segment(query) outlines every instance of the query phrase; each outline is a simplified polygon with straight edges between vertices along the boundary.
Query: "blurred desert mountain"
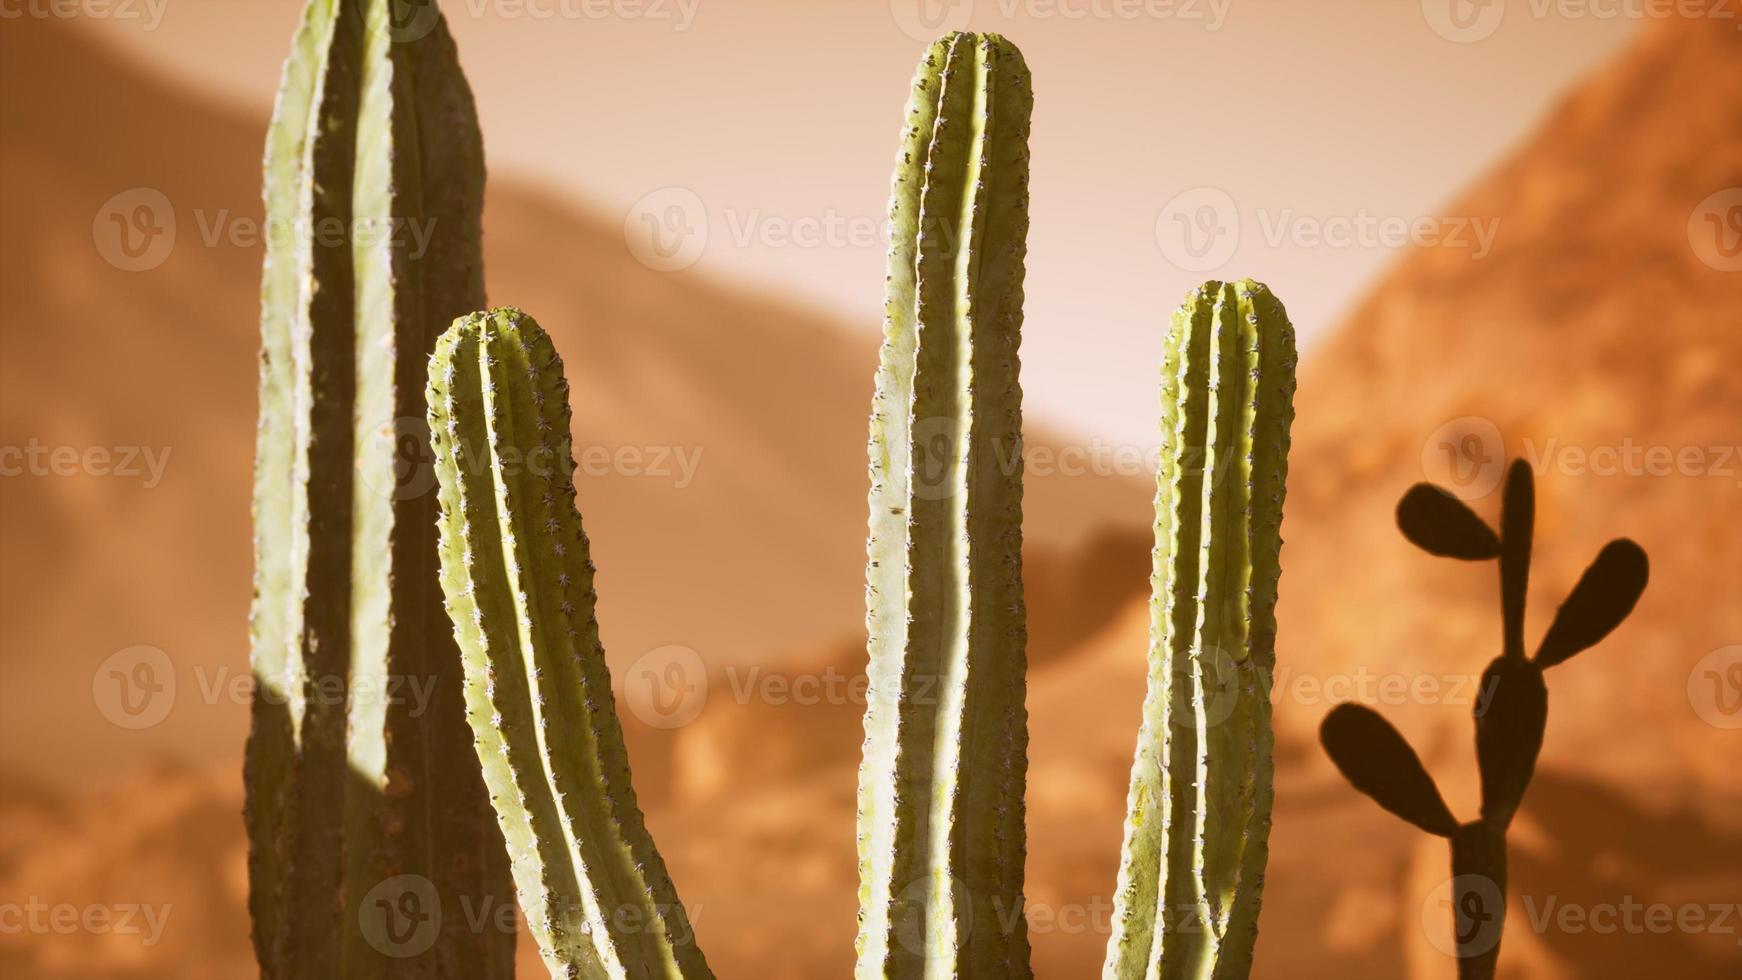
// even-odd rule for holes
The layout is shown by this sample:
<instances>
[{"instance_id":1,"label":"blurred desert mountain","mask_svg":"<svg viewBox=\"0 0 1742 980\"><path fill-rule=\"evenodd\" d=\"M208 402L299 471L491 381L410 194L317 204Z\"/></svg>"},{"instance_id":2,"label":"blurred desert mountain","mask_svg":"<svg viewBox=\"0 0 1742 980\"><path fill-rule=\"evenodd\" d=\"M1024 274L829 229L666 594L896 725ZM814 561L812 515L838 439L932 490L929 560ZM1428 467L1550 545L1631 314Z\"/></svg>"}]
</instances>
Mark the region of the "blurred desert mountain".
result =
<instances>
[{"instance_id":1,"label":"blurred desert mountain","mask_svg":"<svg viewBox=\"0 0 1742 980\"><path fill-rule=\"evenodd\" d=\"M7 479L0 525L7 669L13 690L55 691L88 692L93 670L109 653L138 643L161 647L191 676L245 671L259 280L259 173L265 118L232 116L191 93L173 91L53 20L21 20L6 32L3 51L4 276L0 433L5 445L142 446L167 456L159 485L142 478L38 477ZM624 244L620 219L607 221L511 179L493 178L486 210L489 296L533 312L555 335L573 382L580 497L600 567L604 639L616 665L668 644L691 647L712 667L789 662L862 631L866 476L865 431L876 359L876 335L746 290L640 266ZM1027 500L1040 658L1067 646L1145 588L1147 486L1131 475L1030 479ZM150 736L196 759L228 758L246 713L226 706L179 712ZM174 246L160 268L136 273L117 270L113 221L128 222L155 199L152 227L173 228ZM35 731L62 715L59 699L16 696L6 704L9 723ZM53 775L62 765L14 743L0 758ZM882 256L867 254L867 290L881 289ZM1055 451L1060 443L1031 428L1031 444Z\"/></svg>"},{"instance_id":2,"label":"blurred desert mountain","mask_svg":"<svg viewBox=\"0 0 1742 980\"><path fill-rule=\"evenodd\" d=\"M123 863L99 821L118 811L168 821L145 836L197 824L203 873L227 874L223 905L237 903L234 820L207 821L210 811L235 815L246 706L233 684L245 678L260 239L258 193L265 116L240 116L147 74L60 20L21 18L0 35L0 262L8 287L0 295L0 446L145 447L143 454L108 459L116 476L56 475L52 458L0 485L0 664L6 675L0 767L10 785L0 896L26 880L45 892L78 892L56 874ZM851 647L862 636L866 419L876 358L875 334L733 285L646 269L629 254L619 220L588 213L542 190L498 177L489 183L486 265L492 299L529 309L554 333L573 381L579 492L601 571L605 641L622 681L641 653L677 645L697 651L720 690ZM1148 486L1130 474L1031 477L1026 500L1034 662L1046 662L1106 625L1146 588ZM724 772L675 771L670 761L687 733L625 717L643 799L665 799L675 778L706 786L745 773L789 772L800 757L836 761L857 751L854 724L728 760ZM107 656L140 643L163 649L175 668L175 703L166 720L142 732L123 731L101 715L93 690ZM180 975L235 976L247 929L194 911L154 951L182 962ZM164 975L161 958L136 964L31 949L31 943L0 936L0 962L34 975ZM1056 458L1064 443L1031 425L1029 443ZM882 256L867 254L867 289L880 290ZM94 883L99 890L148 879L130 873ZM138 809L120 801L161 792L163 799ZM163 260L145 272L120 268L139 258ZM863 671L845 652L836 675Z\"/></svg>"},{"instance_id":3,"label":"blurred desert mountain","mask_svg":"<svg viewBox=\"0 0 1742 980\"><path fill-rule=\"evenodd\" d=\"M1631 535L1652 554L1652 584L1635 615L1608 642L1552 672L1552 719L1538 777L1514 833L1514 894L1534 904L1713 906L1742 896L1742 789L1735 772L1738 731L1689 701L1700 658L1742 639L1742 473L1722 449L1742 444L1742 290L1690 248L1688 226L1709 194L1742 185L1742 35L1722 21L1659 25L1572 94L1514 154L1445 211L1501 221L1491 255L1432 249L1408 253L1341 329L1303 362L1286 529L1278 688L1279 786L1258 976L1444 978L1455 972L1432 942L1445 917L1430 893L1446 877L1444 850L1350 791L1322 759L1311 734L1334 697L1365 694L1410 736L1460 815L1476 813L1468 705L1451 688L1494 655L1499 628L1493 567L1436 560L1406 547L1390 523L1396 497L1425 475L1453 485L1489 518L1499 506L1484 482L1510 454L1539 460L1537 552L1529 623L1539 634L1586 562L1609 537ZM215 769L113 768L116 737L89 708L91 668L116 647L153 642L194 667L242 666L257 251L199 244L197 210L253 214L259 120L235 120L133 73L65 32L28 25L0 36L4 180L4 443L173 445L163 486L51 478L4 484L7 770L55 768L89 786L10 777L0 804L0 895L173 902L178 914L154 949L68 937L0 936L0 967L31 977L218 977L246 971L235 766L240 707L191 702L140 740L204 733L223 740ZM854 923L853 795L859 707L742 696L756 669L785 678L857 673L863 474L860 445L873 353L869 342L798 310L685 276L659 277L632 263L612 230L528 188L496 180L487 218L491 296L524 304L555 331L575 377L579 442L706 447L693 487L611 477L582 486L603 572L605 629L618 659L667 642L699 648L716 672L697 721L659 737L642 730L633 751L654 826L710 958L722 975L807 978L848 973ZM1147 519L1143 485L1081 480L1031 481L1029 570L1038 663L1031 677L1029 914L1039 976L1092 975L1102 951L1143 668L1142 537L1124 529ZM1508 978L1734 977L1736 935L1538 928L1515 900L1502 961ZM144 184L174 201L182 241L160 270L127 278L93 250L90 219L111 195ZM1701 450L1705 462L1675 475L1594 472L1573 462L1632 447ZM1385 678L1441 680L1449 703L1387 700Z\"/></svg>"}]
</instances>

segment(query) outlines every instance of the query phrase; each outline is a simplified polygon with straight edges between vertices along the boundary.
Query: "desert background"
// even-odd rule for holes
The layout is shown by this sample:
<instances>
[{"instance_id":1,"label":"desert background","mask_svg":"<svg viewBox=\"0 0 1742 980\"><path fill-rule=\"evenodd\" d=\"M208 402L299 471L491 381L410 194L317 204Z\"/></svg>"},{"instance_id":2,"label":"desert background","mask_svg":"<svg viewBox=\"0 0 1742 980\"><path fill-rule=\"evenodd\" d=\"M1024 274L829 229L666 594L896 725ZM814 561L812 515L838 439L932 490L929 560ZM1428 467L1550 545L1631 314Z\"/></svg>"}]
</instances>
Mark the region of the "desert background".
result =
<instances>
[{"instance_id":1,"label":"desert background","mask_svg":"<svg viewBox=\"0 0 1742 980\"><path fill-rule=\"evenodd\" d=\"M1006 33L1035 72L1034 197L1023 357L1028 426L1025 572L1031 632L1028 905L1037 976L1075 978L1099 971L1144 676L1150 506L1161 332L1178 299L1202 278L1261 278L1288 304L1303 346L1285 522L1277 681L1278 787L1256 976L1448 978L1445 849L1352 791L1319 751L1313 732L1337 700L1365 699L1403 729L1461 817L1478 810L1467 689L1499 647L1494 569L1434 559L1406 545L1391 523L1394 502L1415 481L1440 481L1493 520L1503 461L1523 455L1538 474L1537 542L1527 626L1533 639L1603 542L1625 534L1650 552L1653 579L1634 615L1606 642L1550 673L1551 719L1537 775L1512 834L1512 899L1501 966L1505 978L1715 978L1742 975L1742 202L1742 4L1223 1L1192 4L451 1L443 4L477 95L492 175L484 227L490 301L522 306L552 330L573 378L576 447L602 447L612 464L576 477L600 572L601 618L641 801L710 961L722 977L839 977L851 972L854 920L853 789L862 727L852 679L863 672L864 450L884 274L881 223L900 112L923 39L951 26ZM0 0L0 447L0 590L0 972L19 979L252 977L240 808L258 314L260 149L296 0L172 0L56 5ZM152 908L161 930L33 928L23 910ZM1701 910L1702 926L1599 930L1560 916L1636 905ZM147 664L162 684L142 716L117 699L111 672ZM544 975L523 941L521 975Z\"/></svg>"}]
</instances>

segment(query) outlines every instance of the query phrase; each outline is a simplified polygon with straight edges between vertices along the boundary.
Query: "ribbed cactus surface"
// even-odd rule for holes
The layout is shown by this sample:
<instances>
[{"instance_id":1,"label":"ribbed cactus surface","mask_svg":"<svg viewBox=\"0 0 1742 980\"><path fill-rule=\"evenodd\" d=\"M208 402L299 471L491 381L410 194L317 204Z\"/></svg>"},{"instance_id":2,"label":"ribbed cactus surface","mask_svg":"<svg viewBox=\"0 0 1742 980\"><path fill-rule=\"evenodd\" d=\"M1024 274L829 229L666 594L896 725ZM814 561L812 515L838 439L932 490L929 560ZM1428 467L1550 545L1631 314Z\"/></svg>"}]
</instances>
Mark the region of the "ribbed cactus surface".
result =
<instances>
[{"instance_id":1,"label":"ribbed cactus surface","mask_svg":"<svg viewBox=\"0 0 1742 980\"><path fill-rule=\"evenodd\" d=\"M250 658L257 685L246 762L251 917L261 973L268 978L511 977L513 930L470 927L462 908L487 909L511 896L506 857L475 765L463 713L459 655L439 604L434 496L404 483L403 419L420 429L423 365L437 335L453 316L483 304L480 244L483 162L471 97L440 19L416 40L394 41L394 0L309 0L284 72L265 151L265 200L268 236L263 285L259 424L254 499L256 560Z\"/></svg>"},{"instance_id":2,"label":"ribbed cactus surface","mask_svg":"<svg viewBox=\"0 0 1742 980\"><path fill-rule=\"evenodd\" d=\"M954 33L932 44L914 78L892 190L884 338L870 425L870 523L868 580L869 688L858 798L860 897L857 972L860 977L1026 976L1030 953L1022 911L1026 753L1025 620L1021 580L1021 421L1018 353L1028 212L1030 76L1018 49L999 36Z\"/></svg>"},{"instance_id":3,"label":"ribbed cactus surface","mask_svg":"<svg viewBox=\"0 0 1742 980\"><path fill-rule=\"evenodd\" d=\"M528 315L505 309L461 318L442 336L429 366L427 401L440 490L441 581L464 660L466 704L477 752L512 862L522 910L553 978L710 977L679 900L637 805L595 614L594 569L574 497L567 382L550 338Z\"/></svg>"},{"instance_id":4,"label":"ribbed cactus surface","mask_svg":"<svg viewBox=\"0 0 1742 980\"><path fill-rule=\"evenodd\" d=\"M1148 688L1132 777L1110 942L1103 975L1109 978L1243 978L1250 970L1267 850L1272 798L1271 702L1281 525L1296 357L1293 331L1282 305L1262 284L1209 282L1197 290L1175 316L1163 349L1162 450L1158 474Z\"/></svg>"}]
</instances>

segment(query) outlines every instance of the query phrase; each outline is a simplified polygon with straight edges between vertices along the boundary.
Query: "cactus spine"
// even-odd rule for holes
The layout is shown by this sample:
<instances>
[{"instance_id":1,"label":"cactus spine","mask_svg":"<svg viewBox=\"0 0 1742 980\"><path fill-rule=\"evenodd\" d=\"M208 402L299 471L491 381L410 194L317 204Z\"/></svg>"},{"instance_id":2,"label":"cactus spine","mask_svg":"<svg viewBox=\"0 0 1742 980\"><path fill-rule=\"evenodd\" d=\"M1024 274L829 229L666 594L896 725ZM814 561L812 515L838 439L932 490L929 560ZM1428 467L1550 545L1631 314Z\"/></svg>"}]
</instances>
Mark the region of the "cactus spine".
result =
<instances>
[{"instance_id":1,"label":"cactus spine","mask_svg":"<svg viewBox=\"0 0 1742 980\"><path fill-rule=\"evenodd\" d=\"M1261 284L1208 282L1176 313L1164 347L1162 409L1164 448L1158 475L1148 687L1132 776L1109 948L1102 975L1109 978L1240 978L1250 971L1267 850L1272 798L1271 680L1273 671L1281 522L1296 359L1293 331L1281 303Z\"/></svg>"},{"instance_id":2,"label":"cactus spine","mask_svg":"<svg viewBox=\"0 0 1742 980\"><path fill-rule=\"evenodd\" d=\"M481 304L482 151L471 98L451 40L432 5L414 4L428 29L417 39L396 43L391 0L309 0L286 63L265 154L265 207L270 229L263 280L260 410L254 495L256 568L250 658L257 686L246 758L251 917L261 975L272 978L511 977L513 932L467 928L460 904L484 907L509 895L507 863L477 768L452 763L466 752L459 659L438 604L433 498L401 483L396 420L420 418L421 367L438 331L452 316ZM415 251L408 227L429 233Z\"/></svg>"},{"instance_id":3,"label":"cactus spine","mask_svg":"<svg viewBox=\"0 0 1742 980\"><path fill-rule=\"evenodd\" d=\"M859 977L1026 976L1031 971L1022 908L1026 750L1025 617L1021 584L1021 500L1019 342L1027 226L1028 136L1032 99L1029 74L1018 49L998 35L953 33L933 43L915 74L892 191L884 340L870 425L870 523L868 576L869 688L858 802L861 920L856 943Z\"/></svg>"},{"instance_id":4,"label":"cactus spine","mask_svg":"<svg viewBox=\"0 0 1742 980\"><path fill-rule=\"evenodd\" d=\"M461 318L442 336L429 366L427 400L441 501L441 582L464 661L467 714L500 826L508 845L522 908L553 978L709 977L686 916L637 806L595 615L594 569L574 498L569 440L568 386L560 359L542 328L519 311L505 309Z\"/></svg>"}]
</instances>

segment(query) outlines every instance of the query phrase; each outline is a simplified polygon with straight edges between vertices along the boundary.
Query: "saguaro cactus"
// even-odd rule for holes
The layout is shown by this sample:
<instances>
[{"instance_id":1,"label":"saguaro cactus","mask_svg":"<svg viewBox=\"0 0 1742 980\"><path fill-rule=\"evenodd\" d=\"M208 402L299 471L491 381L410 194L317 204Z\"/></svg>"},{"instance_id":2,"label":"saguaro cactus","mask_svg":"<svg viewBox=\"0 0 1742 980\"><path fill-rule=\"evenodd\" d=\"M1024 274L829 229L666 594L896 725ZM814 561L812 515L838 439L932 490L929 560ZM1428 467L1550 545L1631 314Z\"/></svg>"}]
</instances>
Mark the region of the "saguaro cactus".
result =
<instances>
[{"instance_id":1,"label":"saguaro cactus","mask_svg":"<svg viewBox=\"0 0 1742 980\"><path fill-rule=\"evenodd\" d=\"M1111 978L1240 978L1249 974L1266 859L1272 800L1271 680L1274 668L1280 537L1296 358L1293 330L1282 304L1262 284L1206 282L1176 314L1165 344L1162 405L1163 451L1158 475L1148 684L1134 767L1104 976Z\"/></svg>"},{"instance_id":2,"label":"saguaro cactus","mask_svg":"<svg viewBox=\"0 0 1742 980\"><path fill-rule=\"evenodd\" d=\"M575 499L569 441L568 387L561 361L544 331L520 311L505 309L461 318L442 336L429 366L427 401L440 490L441 582L463 656L467 715L500 826L508 845L522 908L553 978L700 977L711 976L636 801L595 616L594 571Z\"/></svg>"},{"instance_id":3,"label":"saguaro cactus","mask_svg":"<svg viewBox=\"0 0 1742 980\"><path fill-rule=\"evenodd\" d=\"M271 978L511 977L514 932L470 928L461 906L487 910L511 895L506 858L471 751L462 709L459 656L439 604L433 497L403 480L402 422L421 428L422 366L438 332L455 315L481 305L482 152L471 99L451 41L433 6L415 4L426 30L409 40L390 17L401 0L309 0L285 69L265 151L265 204L269 235L263 281L260 410L254 495L256 561L250 659L257 687L246 757L246 815L254 943L263 976Z\"/></svg>"},{"instance_id":4,"label":"saguaro cactus","mask_svg":"<svg viewBox=\"0 0 1742 980\"><path fill-rule=\"evenodd\" d=\"M1370 708L1354 704L1338 705L1321 724L1321 744L1353 786L1411 824L1450 841L1452 877L1450 887L1458 974L1464 980L1490 980L1495 975L1505 917L1507 878L1506 832L1525 795L1546 730L1548 700L1543 671L1598 643L1630 614L1649 580L1647 553L1630 539L1615 539L1604 547L1560 607L1533 659L1525 656L1524 615L1534 524L1534 487L1528 466L1521 459L1513 463L1506 479L1499 535L1448 491L1422 483L1407 492L1396 509L1399 528L1412 543L1434 555L1470 561L1499 559L1503 627L1502 652L1485 670L1474 714L1482 799L1480 819L1459 824L1418 757L1393 726Z\"/></svg>"},{"instance_id":5,"label":"saguaro cactus","mask_svg":"<svg viewBox=\"0 0 1742 980\"><path fill-rule=\"evenodd\" d=\"M950 34L933 43L916 71L892 191L884 340L870 426L870 522L868 582L869 688L858 798L860 897L857 973L860 977L1021 976L1029 974L1029 951L1022 910L1026 754L1025 619L1021 582L1021 499L1019 343L1027 227L1028 137L1032 98L1029 74L1018 49L998 35Z\"/></svg>"}]
</instances>

